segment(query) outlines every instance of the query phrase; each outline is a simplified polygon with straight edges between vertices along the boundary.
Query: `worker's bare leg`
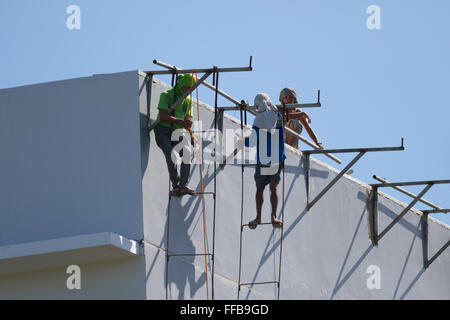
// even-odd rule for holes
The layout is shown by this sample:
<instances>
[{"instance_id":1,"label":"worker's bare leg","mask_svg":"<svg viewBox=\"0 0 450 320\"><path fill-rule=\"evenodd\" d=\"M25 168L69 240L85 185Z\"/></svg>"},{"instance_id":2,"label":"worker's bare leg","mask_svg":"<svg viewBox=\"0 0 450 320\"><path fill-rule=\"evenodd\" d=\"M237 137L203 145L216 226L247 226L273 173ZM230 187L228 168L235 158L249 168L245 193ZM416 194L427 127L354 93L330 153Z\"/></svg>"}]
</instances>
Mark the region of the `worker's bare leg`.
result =
<instances>
[{"instance_id":1,"label":"worker's bare leg","mask_svg":"<svg viewBox=\"0 0 450 320\"><path fill-rule=\"evenodd\" d=\"M256 192L256 211L257 213L255 221L258 223L261 223L261 215L264 199L263 194L264 196L264 191L265 187L261 187L263 188L258 188Z\"/></svg>"},{"instance_id":2,"label":"worker's bare leg","mask_svg":"<svg viewBox=\"0 0 450 320\"><path fill-rule=\"evenodd\" d=\"M281 220L277 219L277 215L278 195L278 183L276 179L271 178L270 184L271 198L272 209L271 218L272 225L276 228L278 228L282 227L282 223L283 224Z\"/></svg>"},{"instance_id":3,"label":"worker's bare leg","mask_svg":"<svg viewBox=\"0 0 450 320\"><path fill-rule=\"evenodd\" d=\"M271 194L270 197L272 209L271 217L272 219L276 218L278 202L278 183L275 179L271 178L270 183L270 190Z\"/></svg>"}]
</instances>

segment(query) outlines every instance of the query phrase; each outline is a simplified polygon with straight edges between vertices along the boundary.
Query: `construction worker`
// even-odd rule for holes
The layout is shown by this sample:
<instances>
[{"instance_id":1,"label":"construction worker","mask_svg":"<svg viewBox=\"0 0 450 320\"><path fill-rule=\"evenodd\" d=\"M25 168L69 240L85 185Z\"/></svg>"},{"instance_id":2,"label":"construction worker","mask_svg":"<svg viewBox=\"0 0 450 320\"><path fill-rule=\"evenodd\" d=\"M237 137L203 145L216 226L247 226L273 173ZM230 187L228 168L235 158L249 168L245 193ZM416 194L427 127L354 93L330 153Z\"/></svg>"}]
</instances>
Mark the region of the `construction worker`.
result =
<instances>
[{"instance_id":1,"label":"construction worker","mask_svg":"<svg viewBox=\"0 0 450 320\"><path fill-rule=\"evenodd\" d=\"M195 78L191 73L178 76L175 87L161 93L158 105L158 118L160 122L155 128L155 133L156 143L163 152L165 157L172 185L171 196L179 197L186 194L194 195L195 191L186 186L188 182L190 173L190 155L192 154L191 147L184 138L187 132L192 133L192 118L193 114L192 105L192 101L188 95L173 111L169 113L169 108L188 90L197 82ZM180 167L180 174L178 174L177 167L172 158L173 152L177 152L181 156L182 160ZM184 143L180 151L175 151L174 147L180 143ZM173 133L177 133L178 139L172 140Z\"/></svg>"},{"instance_id":2,"label":"construction worker","mask_svg":"<svg viewBox=\"0 0 450 320\"><path fill-rule=\"evenodd\" d=\"M252 134L245 139L245 145L251 147L256 144L257 148L257 162L254 176L256 184L256 218L248 223L249 228L254 229L261 223L261 212L264 199L263 198L264 190L266 185L270 185L270 197L272 209L271 214L271 221L273 226L277 228L281 228L282 222L276 216L278 201L278 185L280 181L280 173L286 158L284 150L284 128L282 115L272 103L268 95L264 93L256 95L254 103L258 110L258 114L254 120ZM278 140L272 141L272 135L278 135ZM271 157L269 163L267 163L267 156ZM262 139L267 139L265 143ZM276 143L273 147L272 142Z\"/></svg>"},{"instance_id":3,"label":"construction worker","mask_svg":"<svg viewBox=\"0 0 450 320\"><path fill-rule=\"evenodd\" d=\"M322 144L319 141L316 135L310 126L311 120L309 116L304 112L299 109L295 109L289 108L286 113L285 124L286 122L286 127L290 129L299 134L302 132L302 124L311 138L322 151L323 148ZM296 90L292 88L285 88L281 90L279 100L283 105L288 104L298 104ZM299 147L298 138L297 138L288 132L286 132L285 142L296 149ZM282 113L282 107L278 110Z\"/></svg>"}]
</instances>

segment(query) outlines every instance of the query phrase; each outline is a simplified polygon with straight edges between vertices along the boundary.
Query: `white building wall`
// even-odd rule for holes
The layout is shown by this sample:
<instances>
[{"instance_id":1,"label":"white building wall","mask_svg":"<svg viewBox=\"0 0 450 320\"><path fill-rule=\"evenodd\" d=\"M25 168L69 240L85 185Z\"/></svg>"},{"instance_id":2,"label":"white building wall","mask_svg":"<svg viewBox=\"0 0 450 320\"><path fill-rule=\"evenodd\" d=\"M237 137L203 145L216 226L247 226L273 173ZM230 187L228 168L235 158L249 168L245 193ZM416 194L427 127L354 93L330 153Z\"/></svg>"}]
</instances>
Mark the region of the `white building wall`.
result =
<instances>
[{"instance_id":1,"label":"white building wall","mask_svg":"<svg viewBox=\"0 0 450 320\"><path fill-rule=\"evenodd\" d=\"M129 239L138 240L142 238L142 197L141 184L138 97L138 76L136 71L108 75L97 75L89 77L0 90L0 253L10 245L27 243L108 232L114 232ZM68 290L66 286L66 266L5 275L0 265L0 299L70 299L117 298L146 299L143 283L144 263L142 256L120 260L84 264L78 263L76 259L72 263L80 265L82 273L82 290ZM45 260L47 255L41 255L35 259ZM62 255L70 258L70 251Z\"/></svg>"},{"instance_id":2,"label":"white building wall","mask_svg":"<svg viewBox=\"0 0 450 320\"><path fill-rule=\"evenodd\" d=\"M110 75L103 75L0 90L0 147L2 155L0 159L0 213L2 221L0 225L0 245L29 242L77 235L104 232L114 232L132 239L142 239L141 214L142 210L140 172L138 93L138 79L136 71Z\"/></svg>"},{"instance_id":3,"label":"white building wall","mask_svg":"<svg viewBox=\"0 0 450 320\"><path fill-rule=\"evenodd\" d=\"M143 284L142 278L144 263L143 257L137 257L110 261L106 261L98 263L80 264L80 289L68 289L67 281L73 273L67 273L67 266L34 271L30 272L11 274L0 276L0 299L25 299L30 300L39 299L46 300L53 299L58 300L97 299L145 299L145 288Z\"/></svg>"},{"instance_id":4,"label":"white building wall","mask_svg":"<svg viewBox=\"0 0 450 320\"><path fill-rule=\"evenodd\" d=\"M306 210L305 164L300 152L287 147L287 162L285 174L285 210L280 299L450 299L450 257L447 249L426 271L423 266L422 232L419 212L411 210L374 248L370 239L368 201L369 186L348 176L342 178L310 211ZM215 249L215 298L220 299L237 299L239 265L241 186L241 165L228 165L225 170L217 173L217 191ZM168 202L168 175L162 152L157 146L152 132L150 138L150 157L143 181L144 217L144 234L150 248L146 248L147 274L147 293L150 298L165 298L164 276ZM281 230L274 230L271 225L260 225L255 231L244 228L241 283L277 280ZM201 195L171 200L169 250L173 254L204 253L202 209ZM196 257L170 257L168 299L204 299L207 291L205 286L199 288L200 281L206 285L204 256ZM337 175L337 170L313 158L311 173L311 198L316 195ZM244 173L244 224L256 216L255 198L254 167L246 167ZM380 193L379 200L379 231L383 230L406 206L393 198ZM277 297L277 285L265 284L241 288L240 299L273 299ZM449 227L430 219L430 258L450 237ZM205 195L207 242L208 253L212 253L213 205L212 195ZM213 109L201 104L200 111L204 129L213 128ZM155 79L152 91L152 115L153 119L159 94L168 87ZM205 191L213 191L213 165L205 165L203 169ZM380 272L381 289L370 289L366 286L374 265ZM192 166L189 186L201 192L199 166ZM270 193L266 187L262 221L270 221ZM225 117L224 128L239 128L238 122ZM142 114L146 114L146 97L143 91L140 101ZM211 259L208 259L209 291L211 295ZM144 138L142 150L147 148L148 138ZM197 120L197 107L194 103L194 119ZM282 188L280 184L279 194L281 199ZM205 148L213 148L212 142Z\"/></svg>"},{"instance_id":5,"label":"white building wall","mask_svg":"<svg viewBox=\"0 0 450 320\"><path fill-rule=\"evenodd\" d=\"M146 91L144 78L135 71L0 90L0 146L2 153L0 160L0 217L0 252L9 245L105 232L112 232L135 241L144 238L143 256L80 264L83 279L81 291L68 290L65 286L68 275L64 266L27 272L2 274L0 262L0 299L19 298L166 299L166 275L168 277L168 299L206 299L208 281L210 297L212 260L208 258L208 278L206 278L204 256L171 257L166 272L168 189L168 173L162 153L156 145L153 134L146 134ZM450 299L450 257L447 249L426 271L423 267L423 248L420 215L412 209L374 248L369 237L367 198L369 186L345 175L310 211L306 211L305 169L301 153L288 147L285 177L285 211L280 299ZM239 257L241 186L241 165L228 165L223 172L217 172L217 190L215 242L215 269L214 290L216 299L236 299L239 273ZM246 228L243 234L242 282L271 281L277 278L280 247L280 232L265 224L252 231ZM173 254L205 253L201 196L185 197L171 201L169 251ZM314 197L338 172L334 169L313 158L311 174L311 192ZM244 224L255 217L254 168L248 166L244 172ZM383 229L406 205L382 193L379 198L379 230ZM277 287L271 284L242 287L240 299L273 299L277 297ZM430 256L450 238L449 227L430 219ZM213 253L213 200L211 195L205 195L207 252ZM372 290L367 287L368 269L371 265L379 267L381 288ZM212 128L213 112L208 106L200 105L203 129ZM205 191L213 191L213 166L205 165L203 169ZM152 118L160 93L168 87L156 79L152 91ZM190 186L200 191L199 165L193 165ZM269 221L270 206L268 189L266 189L262 220ZM240 128L235 120L225 117L224 128ZM212 148L213 143L204 143L205 148ZM197 113L194 103L194 118Z\"/></svg>"}]
</instances>

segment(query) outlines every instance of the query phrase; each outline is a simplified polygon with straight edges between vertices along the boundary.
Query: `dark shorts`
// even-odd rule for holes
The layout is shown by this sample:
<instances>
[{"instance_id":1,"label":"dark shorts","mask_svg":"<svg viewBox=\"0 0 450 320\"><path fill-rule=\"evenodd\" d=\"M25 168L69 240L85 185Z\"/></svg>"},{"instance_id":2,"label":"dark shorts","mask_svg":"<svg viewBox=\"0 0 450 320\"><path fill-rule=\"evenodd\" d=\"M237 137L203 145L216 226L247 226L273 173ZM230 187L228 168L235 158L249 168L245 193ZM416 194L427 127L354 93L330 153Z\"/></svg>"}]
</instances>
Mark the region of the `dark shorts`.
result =
<instances>
[{"instance_id":1,"label":"dark shorts","mask_svg":"<svg viewBox=\"0 0 450 320\"><path fill-rule=\"evenodd\" d=\"M274 179L277 183L277 184L281 181L280 174L283 166L283 162L278 165L278 169L275 168L277 167L270 168L270 166L269 165L265 165L257 164L255 168L255 172L254 176L256 184L257 189L263 188L264 187L270 183L271 179ZM261 173L261 169L263 169L262 171Z\"/></svg>"}]
</instances>

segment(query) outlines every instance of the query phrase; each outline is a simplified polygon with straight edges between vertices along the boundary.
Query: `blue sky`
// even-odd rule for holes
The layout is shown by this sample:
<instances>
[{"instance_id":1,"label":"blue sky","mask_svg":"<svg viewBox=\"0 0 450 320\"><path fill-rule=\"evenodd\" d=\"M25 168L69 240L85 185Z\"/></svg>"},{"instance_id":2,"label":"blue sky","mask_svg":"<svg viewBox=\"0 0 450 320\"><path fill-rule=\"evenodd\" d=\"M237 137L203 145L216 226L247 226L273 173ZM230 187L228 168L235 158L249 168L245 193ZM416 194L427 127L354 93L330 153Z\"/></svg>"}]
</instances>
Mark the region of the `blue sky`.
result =
<instances>
[{"instance_id":1,"label":"blue sky","mask_svg":"<svg viewBox=\"0 0 450 320\"><path fill-rule=\"evenodd\" d=\"M297 88L301 102L314 102L320 88L322 108L306 110L312 120L312 127L326 148L345 148L399 146L401 138L405 138L406 151L367 153L354 167L353 176L367 183L377 183L371 176L376 174L392 181L410 181L440 179L450 179L450 136L449 121L450 115L448 98L450 66L449 18L450 2L446 0L424 1L420 0L342 0L214 1L208 0L170 1L39 0L1 0L0 8L0 88L4 88L91 75L95 73L109 73L139 69L143 70L160 69L151 62L158 59L180 67L245 66L252 54L254 72L221 74L220 87L237 99L252 101L257 92L267 92L276 103L280 89L287 86ZM450 208L450 185L433 186L425 198L445 208ZM371 5L378 5L381 11L381 30L369 30L365 24L369 16L365 10ZM81 30L68 30L66 8L77 4L81 10ZM213 104L211 93L202 88L199 99L207 103ZM405 202L410 200L394 190L384 191ZM450 225L450 215L439 214L433 216ZM346 163L357 154L339 156ZM321 160L339 168L344 168L321 156ZM231 105L228 101L221 99L219 105ZM417 194L419 187L407 189ZM169 77L160 77L168 83ZM303 149L310 148L301 143Z\"/></svg>"}]
</instances>

